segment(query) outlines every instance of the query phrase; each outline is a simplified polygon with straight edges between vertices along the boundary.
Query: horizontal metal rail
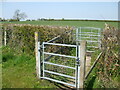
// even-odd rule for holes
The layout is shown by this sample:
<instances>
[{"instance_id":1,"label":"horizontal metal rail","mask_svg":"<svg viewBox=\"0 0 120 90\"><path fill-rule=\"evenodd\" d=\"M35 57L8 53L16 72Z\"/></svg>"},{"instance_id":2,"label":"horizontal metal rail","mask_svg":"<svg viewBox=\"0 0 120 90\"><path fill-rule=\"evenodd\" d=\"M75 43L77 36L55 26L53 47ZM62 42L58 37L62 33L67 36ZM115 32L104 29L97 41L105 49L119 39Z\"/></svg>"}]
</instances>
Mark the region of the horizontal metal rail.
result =
<instances>
[{"instance_id":1,"label":"horizontal metal rail","mask_svg":"<svg viewBox=\"0 0 120 90\"><path fill-rule=\"evenodd\" d=\"M87 42L91 42L100 43L100 41L93 41L87 40Z\"/></svg>"},{"instance_id":2,"label":"horizontal metal rail","mask_svg":"<svg viewBox=\"0 0 120 90\"><path fill-rule=\"evenodd\" d=\"M89 35L89 34L93 35L97 35L97 36L101 33L94 33L82 32L77 33L80 35ZM76 33L72 34L75 35L76 35Z\"/></svg>"},{"instance_id":3,"label":"horizontal metal rail","mask_svg":"<svg viewBox=\"0 0 120 90\"><path fill-rule=\"evenodd\" d=\"M51 55L46 58L45 59L44 61L47 61L55 55ZM55 52L53 53L57 53L61 51L63 47L59 49L59 50Z\"/></svg>"},{"instance_id":4,"label":"horizontal metal rail","mask_svg":"<svg viewBox=\"0 0 120 90\"><path fill-rule=\"evenodd\" d=\"M86 46L89 47L98 48L100 47L92 46Z\"/></svg>"},{"instance_id":5,"label":"horizontal metal rail","mask_svg":"<svg viewBox=\"0 0 120 90\"><path fill-rule=\"evenodd\" d=\"M59 83L64 84L69 86L76 87L76 85L68 83L61 81L50 78L46 77L41 77L41 78L53 81Z\"/></svg>"},{"instance_id":6,"label":"horizontal metal rail","mask_svg":"<svg viewBox=\"0 0 120 90\"><path fill-rule=\"evenodd\" d=\"M99 42L101 41L97 41L85 40L88 42ZM75 40L78 41L84 41L82 40Z\"/></svg>"},{"instance_id":7,"label":"horizontal metal rail","mask_svg":"<svg viewBox=\"0 0 120 90\"><path fill-rule=\"evenodd\" d=\"M90 37L80 37L82 38L89 39L87 38L92 39L90 38L94 39L98 39L100 38Z\"/></svg>"},{"instance_id":8,"label":"horizontal metal rail","mask_svg":"<svg viewBox=\"0 0 120 90\"><path fill-rule=\"evenodd\" d=\"M91 51L87 50L86 52L90 52L91 53L96 51Z\"/></svg>"},{"instance_id":9,"label":"horizontal metal rail","mask_svg":"<svg viewBox=\"0 0 120 90\"><path fill-rule=\"evenodd\" d=\"M92 34L99 34L101 33L89 32L79 32L79 34L85 34L83 33Z\"/></svg>"},{"instance_id":10,"label":"horizontal metal rail","mask_svg":"<svg viewBox=\"0 0 120 90\"><path fill-rule=\"evenodd\" d=\"M97 34L99 35L95 35L85 34L78 34L79 36L83 35L88 36L95 36L100 37L102 35Z\"/></svg>"},{"instance_id":11,"label":"horizontal metal rail","mask_svg":"<svg viewBox=\"0 0 120 90\"><path fill-rule=\"evenodd\" d=\"M57 66L67 68L76 70L76 68L68 66L58 64L47 62L43 62L46 64Z\"/></svg>"},{"instance_id":12,"label":"horizontal metal rail","mask_svg":"<svg viewBox=\"0 0 120 90\"><path fill-rule=\"evenodd\" d=\"M53 53L43 52L44 54L57 56L65 57L69 58L73 58L77 59L77 57L73 56L65 55L57 54Z\"/></svg>"},{"instance_id":13,"label":"horizontal metal rail","mask_svg":"<svg viewBox=\"0 0 120 90\"><path fill-rule=\"evenodd\" d=\"M97 30L101 30L101 28L89 27L79 27L82 29L92 29Z\"/></svg>"},{"instance_id":14,"label":"horizontal metal rail","mask_svg":"<svg viewBox=\"0 0 120 90\"><path fill-rule=\"evenodd\" d=\"M43 71L48 73L57 75L62 76L73 79L77 79L75 77L63 74L54 72L52 71L45 70Z\"/></svg>"},{"instance_id":15,"label":"horizontal metal rail","mask_svg":"<svg viewBox=\"0 0 120 90\"><path fill-rule=\"evenodd\" d=\"M50 45L63 46L74 47L78 47L75 45L71 45L65 44L53 43L43 42L45 46L46 45Z\"/></svg>"}]
</instances>

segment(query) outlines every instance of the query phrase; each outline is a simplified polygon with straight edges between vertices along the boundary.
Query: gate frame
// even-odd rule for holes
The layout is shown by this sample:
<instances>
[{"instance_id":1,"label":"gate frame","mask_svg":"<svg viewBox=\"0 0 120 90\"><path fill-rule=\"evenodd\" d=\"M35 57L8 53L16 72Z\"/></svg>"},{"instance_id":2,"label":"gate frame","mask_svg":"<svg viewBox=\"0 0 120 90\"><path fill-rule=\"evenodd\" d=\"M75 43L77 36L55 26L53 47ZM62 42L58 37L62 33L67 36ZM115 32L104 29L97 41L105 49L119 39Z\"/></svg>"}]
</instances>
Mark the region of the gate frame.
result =
<instances>
[{"instance_id":1,"label":"gate frame","mask_svg":"<svg viewBox=\"0 0 120 90\"><path fill-rule=\"evenodd\" d=\"M78 27L80 28L76 28L76 34L75 32L76 38L76 43L78 46L78 42L83 41L82 38L84 38L82 37L86 38L86 40L89 44L90 41L92 43L93 42L99 45L96 46L92 46L91 45L89 46L85 46L88 48L89 47L93 48L97 48L101 49L101 40L100 42L101 37L101 33L102 29L101 28L91 27ZM83 36L83 37L81 35L87 35L84 33L92 34L90 35L89 35L91 39L91 40L87 40L88 36L87 37ZM97 38L96 40L92 40L93 37L94 36L98 37ZM91 30L87 32L82 31L84 29ZM87 50L87 52L93 52L95 51ZM93 32L93 29L95 31L96 29L97 33ZM95 34L97 35L93 35L94 34Z\"/></svg>"},{"instance_id":2,"label":"gate frame","mask_svg":"<svg viewBox=\"0 0 120 90\"><path fill-rule=\"evenodd\" d=\"M43 72L43 76L41 78L53 81L60 83L65 84L69 86L76 87L76 86L78 82L76 82L76 81L78 77L76 77L76 72L77 70L76 66L73 67L60 64L58 64L47 62L45 61L44 54L46 54L56 56L65 57L70 58L74 58L75 62L76 61L78 57L77 58L77 54L76 52L76 56L65 55L61 54L56 54L55 52L51 53L47 52L44 52L44 46L47 45L63 46L72 47L74 47L76 50L77 52L77 45L63 44L57 43L53 43L43 42L42 46L43 48L43 59L42 57L43 64L43 68L42 66L43 70L42 68ZM47 70L45 70L44 65L44 64L48 64L58 66L68 68L76 70L75 71L74 75L75 75L74 77L69 75L67 75L60 73ZM52 74L55 74L60 76L67 77L73 79L74 79L75 83L76 84L71 84L66 82L54 79L44 76L44 74L46 71Z\"/></svg>"},{"instance_id":3,"label":"gate frame","mask_svg":"<svg viewBox=\"0 0 120 90\"><path fill-rule=\"evenodd\" d=\"M77 84L76 88L84 88L85 73L85 66L86 58L85 60L86 54L86 41L81 41L77 43L80 43L80 45L77 44L76 47L77 45L78 55L78 64L80 64L76 66L78 66L77 74L78 74L76 78L79 80L77 80ZM41 46L40 43L41 45L40 40L40 33L39 32L35 32L35 48L36 62L36 71L37 77L38 79L42 78L41 73L42 68L41 65L41 54L40 50ZM54 39L55 38L51 39L54 40ZM82 52L84 53L79 53ZM59 35L58 37L60 37Z\"/></svg>"}]
</instances>

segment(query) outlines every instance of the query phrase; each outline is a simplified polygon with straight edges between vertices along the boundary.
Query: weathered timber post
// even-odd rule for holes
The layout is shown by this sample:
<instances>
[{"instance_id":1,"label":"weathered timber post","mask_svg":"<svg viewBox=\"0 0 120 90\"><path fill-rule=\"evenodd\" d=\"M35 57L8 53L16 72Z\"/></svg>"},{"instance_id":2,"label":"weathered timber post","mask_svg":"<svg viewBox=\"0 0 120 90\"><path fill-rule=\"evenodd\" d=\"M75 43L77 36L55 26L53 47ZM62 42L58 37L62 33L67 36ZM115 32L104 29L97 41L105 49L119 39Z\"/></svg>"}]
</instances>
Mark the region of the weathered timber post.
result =
<instances>
[{"instance_id":1,"label":"weathered timber post","mask_svg":"<svg viewBox=\"0 0 120 90\"><path fill-rule=\"evenodd\" d=\"M78 68L78 76L80 76L78 77L78 88L84 88L85 72L86 71L85 66L86 66L86 41L82 41L80 42L80 45L78 49L79 52L78 57L80 57L80 67ZM80 68L80 69L79 69Z\"/></svg>"},{"instance_id":2,"label":"weathered timber post","mask_svg":"<svg viewBox=\"0 0 120 90\"><path fill-rule=\"evenodd\" d=\"M6 31L6 27L5 26L4 33L4 46L6 46L6 35L7 35Z\"/></svg>"},{"instance_id":3,"label":"weathered timber post","mask_svg":"<svg viewBox=\"0 0 120 90\"><path fill-rule=\"evenodd\" d=\"M41 76L41 66L40 53L40 33L36 32L35 33L35 48L36 62L36 70L37 78L40 78Z\"/></svg>"}]
</instances>

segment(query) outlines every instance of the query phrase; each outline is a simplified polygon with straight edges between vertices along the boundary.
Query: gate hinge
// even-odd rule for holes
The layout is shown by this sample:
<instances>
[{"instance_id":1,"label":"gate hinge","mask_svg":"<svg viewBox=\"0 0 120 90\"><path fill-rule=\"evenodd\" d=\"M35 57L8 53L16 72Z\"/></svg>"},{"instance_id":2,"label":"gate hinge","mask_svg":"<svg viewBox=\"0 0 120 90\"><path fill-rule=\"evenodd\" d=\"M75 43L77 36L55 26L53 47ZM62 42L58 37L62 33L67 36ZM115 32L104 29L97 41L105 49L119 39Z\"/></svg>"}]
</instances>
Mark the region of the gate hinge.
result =
<instances>
[{"instance_id":1,"label":"gate hinge","mask_svg":"<svg viewBox=\"0 0 120 90\"><path fill-rule=\"evenodd\" d=\"M43 49L43 45L40 45L38 49L38 51L41 51ZM44 48L45 48L45 47L44 46Z\"/></svg>"},{"instance_id":2,"label":"gate hinge","mask_svg":"<svg viewBox=\"0 0 120 90\"><path fill-rule=\"evenodd\" d=\"M43 45L40 45L40 49L43 49ZM45 46L44 48L46 48Z\"/></svg>"},{"instance_id":3,"label":"gate hinge","mask_svg":"<svg viewBox=\"0 0 120 90\"><path fill-rule=\"evenodd\" d=\"M40 49L37 50L40 52Z\"/></svg>"}]
</instances>

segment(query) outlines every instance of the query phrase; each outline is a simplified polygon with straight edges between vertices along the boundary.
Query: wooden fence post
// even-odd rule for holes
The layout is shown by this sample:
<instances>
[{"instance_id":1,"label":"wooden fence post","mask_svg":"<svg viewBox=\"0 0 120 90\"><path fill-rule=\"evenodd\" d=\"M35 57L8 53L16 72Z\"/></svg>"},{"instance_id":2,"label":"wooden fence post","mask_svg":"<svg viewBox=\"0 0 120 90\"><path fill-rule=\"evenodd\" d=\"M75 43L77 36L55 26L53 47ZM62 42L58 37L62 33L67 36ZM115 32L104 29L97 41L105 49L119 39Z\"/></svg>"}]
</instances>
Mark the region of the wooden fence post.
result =
<instances>
[{"instance_id":1,"label":"wooden fence post","mask_svg":"<svg viewBox=\"0 0 120 90\"><path fill-rule=\"evenodd\" d=\"M84 88L84 84L85 76L85 72L86 68L85 70L86 62L86 41L81 41L80 44L80 49L79 47L80 54L79 52L80 60L80 71L79 75L80 73L79 82L79 88Z\"/></svg>"},{"instance_id":2,"label":"wooden fence post","mask_svg":"<svg viewBox=\"0 0 120 90\"><path fill-rule=\"evenodd\" d=\"M40 52L40 34L37 32L35 32L35 48L36 62L36 73L38 78L42 77L41 76L41 64L40 55L41 57Z\"/></svg>"},{"instance_id":3,"label":"wooden fence post","mask_svg":"<svg viewBox=\"0 0 120 90\"><path fill-rule=\"evenodd\" d=\"M6 33L7 35L6 31L6 27L4 30L4 46L6 46Z\"/></svg>"}]
</instances>

